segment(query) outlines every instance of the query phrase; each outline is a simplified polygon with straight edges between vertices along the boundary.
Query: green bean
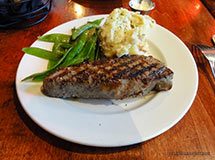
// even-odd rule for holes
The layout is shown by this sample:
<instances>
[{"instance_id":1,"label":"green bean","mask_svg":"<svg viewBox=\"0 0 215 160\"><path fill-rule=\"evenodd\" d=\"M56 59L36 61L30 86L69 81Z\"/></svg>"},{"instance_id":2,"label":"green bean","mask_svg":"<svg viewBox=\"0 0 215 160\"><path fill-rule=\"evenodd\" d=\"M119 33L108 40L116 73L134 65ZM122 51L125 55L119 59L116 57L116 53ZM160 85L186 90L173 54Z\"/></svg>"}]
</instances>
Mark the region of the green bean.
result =
<instances>
[{"instance_id":1,"label":"green bean","mask_svg":"<svg viewBox=\"0 0 215 160\"><path fill-rule=\"evenodd\" d=\"M69 63L74 56L76 56L76 54L80 52L80 51L83 47L87 39L87 36L88 32L84 32L77 40L73 48L72 46L55 65L51 68L43 72L33 74L23 79L22 81L30 80L31 79L33 81L41 81L48 75L53 72L58 68L63 66L67 66L70 65Z\"/></svg>"},{"instance_id":2,"label":"green bean","mask_svg":"<svg viewBox=\"0 0 215 160\"><path fill-rule=\"evenodd\" d=\"M68 49L74 46L73 42L72 44L68 43L61 43L61 48Z\"/></svg>"},{"instance_id":3,"label":"green bean","mask_svg":"<svg viewBox=\"0 0 215 160\"><path fill-rule=\"evenodd\" d=\"M96 47L94 45L89 54L89 61L94 61L95 57L95 51Z\"/></svg>"},{"instance_id":4,"label":"green bean","mask_svg":"<svg viewBox=\"0 0 215 160\"><path fill-rule=\"evenodd\" d=\"M72 65L72 63L71 63L74 57L81 51L87 40L88 35L88 31L85 31L78 39L76 45L75 43L74 47L67 57L64 62L64 63L60 66L65 67Z\"/></svg>"},{"instance_id":5,"label":"green bean","mask_svg":"<svg viewBox=\"0 0 215 160\"><path fill-rule=\"evenodd\" d=\"M58 63L58 61L55 61L49 60L47 67L47 69L50 69Z\"/></svg>"},{"instance_id":6,"label":"green bean","mask_svg":"<svg viewBox=\"0 0 215 160\"><path fill-rule=\"evenodd\" d=\"M96 34L94 34L89 31L90 29L99 27L100 24L103 19L99 19L92 22L88 22L88 23L76 29L73 29L74 32L73 32L72 36L63 34L53 34L45 35L41 37L38 38L39 40L47 42L54 42L53 51L49 51L38 48L33 47L29 48L23 48L23 51L29 54L44 58L49 60L48 65L48 69L45 71L38 73L33 74L23 79L22 81L30 80L35 81L41 81L47 76L52 73L57 69L60 67L66 67L72 65L81 63L86 60L93 60L98 58L96 47L98 45L96 44L97 38L97 31L96 29ZM90 37L92 33L94 35ZM72 45L71 43L72 40Z\"/></svg>"},{"instance_id":7,"label":"green bean","mask_svg":"<svg viewBox=\"0 0 215 160\"><path fill-rule=\"evenodd\" d=\"M52 50L53 53L58 55L62 55L70 48L74 46L74 44L64 43L54 43Z\"/></svg>"},{"instance_id":8,"label":"green bean","mask_svg":"<svg viewBox=\"0 0 215 160\"><path fill-rule=\"evenodd\" d=\"M54 43L53 47L52 48L52 52L57 55L63 55L64 54L66 50L63 48L61 46L62 43Z\"/></svg>"},{"instance_id":9,"label":"green bean","mask_svg":"<svg viewBox=\"0 0 215 160\"><path fill-rule=\"evenodd\" d=\"M88 57L89 61L93 61L95 58L95 52L96 48L97 36L98 36L96 32L93 36L92 41L92 45L87 57Z\"/></svg>"},{"instance_id":10,"label":"green bean","mask_svg":"<svg viewBox=\"0 0 215 160\"><path fill-rule=\"evenodd\" d=\"M71 62L72 66L73 65L79 64L86 60L88 60L88 56L92 49L95 45L95 42L97 38L96 35L93 35L91 39L90 37L90 40L88 40L79 54L75 57L74 58Z\"/></svg>"},{"instance_id":11,"label":"green bean","mask_svg":"<svg viewBox=\"0 0 215 160\"><path fill-rule=\"evenodd\" d=\"M21 81L31 80L30 79L33 81L41 81L48 75L57 69L60 65L65 60L68 55L72 50L74 48L70 48L57 63L58 64L56 64L51 68L43 72L33 74L29 76L28 76Z\"/></svg>"},{"instance_id":12,"label":"green bean","mask_svg":"<svg viewBox=\"0 0 215 160\"><path fill-rule=\"evenodd\" d=\"M58 42L59 43L60 42L65 43L69 43L70 41L71 35L62 34L58 33L54 34L49 34L42 36L38 37L38 40L48 42L54 42L54 43Z\"/></svg>"},{"instance_id":13,"label":"green bean","mask_svg":"<svg viewBox=\"0 0 215 160\"><path fill-rule=\"evenodd\" d=\"M98 28L104 18L101 18L93 21L87 22L90 23L98 25Z\"/></svg>"},{"instance_id":14,"label":"green bean","mask_svg":"<svg viewBox=\"0 0 215 160\"><path fill-rule=\"evenodd\" d=\"M90 22L86 23L88 24L83 25L76 29L72 29L72 37L71 35L72 40L74 40L85 31L91 29L91 28L95 28L99 27L100 24L103 19L103 18Z\"/></svg>"},{"instance_id":15,"label":"green bean","mask_svg":"<svg viewBox=\"0 0 215 160\"><path fill-rule=\"evenodd\" d=\"M36 56L40 58L43 58L49 60L55 60L53 61L59 60L61 56L54 54L50 51L39 48L33 47L29 47L27 48L23 48L22 51L28 54Z\"/></svg>"}]
</instances>

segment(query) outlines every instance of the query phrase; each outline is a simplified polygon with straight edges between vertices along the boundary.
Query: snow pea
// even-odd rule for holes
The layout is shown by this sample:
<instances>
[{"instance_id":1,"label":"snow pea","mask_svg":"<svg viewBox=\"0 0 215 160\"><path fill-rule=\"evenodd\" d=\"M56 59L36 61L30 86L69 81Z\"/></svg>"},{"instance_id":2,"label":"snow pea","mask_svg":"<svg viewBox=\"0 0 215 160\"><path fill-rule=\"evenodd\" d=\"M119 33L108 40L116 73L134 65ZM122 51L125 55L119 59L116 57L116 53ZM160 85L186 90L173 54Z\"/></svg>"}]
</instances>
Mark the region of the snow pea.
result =
<instances>
[{"instance_id":1,"label":"snow pea","mask_svg":"<svg viewBox=\"0 0 215 160\"><path fill-rule=\"evenodd\" d=\"M77 43L74 44L74 48L72 48L72 50L67 57L61 66L64 67L66 67L72 65L72 61L75 56L78 55L84 46L86 42L88 37L88 33L90 32L86 31L82 34L81 35L77 40Z\"/></svg>"},{"instance_id":2,"label":"snow pea","mask_svg":"<svg viewBox=\"0 0 215 160\"><path fill-rule=\"evenodd\" d=\"M96 47L94 46L93 46L89 54L89 61L94 61L95 57L95 51Z\"/></svg>"},{"instance_id":3,"label":"snow pea","mask_svg":"<svg viewBox=\"0 0 215 160\"><path fill-rule=\"evenodd\" d=\"M61 43L59 42L65 43L69 43L70 41L71 35L56 33L54 34L48 34L43 36L39 36L38 39L38 40L48 42L52 42L57 43L55 42Z\"/></svg>"},{"instance_id":4,"label":"snow pea","mask_svg":"<svg viewBox=\"0 0 215 160\"><path fill-rule=\"evenodd\" d=\"M68 49L74 46L74 44L73 43L69 44L71 43L61 43L61 45L60 46L65 49Z\"/></svg>"},{"instance_id":5,"label":"snow pea","mask_svg":"<svg viewBox=\"0 0 215 160\"><path fill-rule=\"evenodd\" d=\"M63 48L61 46L62 43L54 43L52 50L54 54L61 55L63 55L64 54L66 50Z\"/></svg>"},{"instance_id":6,"label":"snow pea","mask_svg":"<svg viewBox=\"0 0 215 160\"><path fill-rule=\"evenodd\" d=\"M96 45L97 39L98 38L97 31L93 36L92 40L92 44L89 52L88 53L88 57L89 61L91 61L95 60L96 54L95 56L96 52L95 53L96 49Z\"/></svg>"},{"instance_id":7,"label":"snow pea","mask_svg":"<svg viewBox=\"0 0 215 160\"><path fill-rule=\"evenodd\" d=\"M47 69L50 69L58 63L58 61L49 60L48 62Z\"/></svg>"},{"instance_id":8,"label":"snow pea","mask_svg":"<svg viewBox=\"0 0 215 160\"><path fill-rule=\"evenodd\" d=\"M38 81L38 82L43 80L46 76L53 72L60 66L67 56L71 51L73 48L70 48L57 63L58 64L56 64L51 68L50 68L47 70L43 72L33 74L29 76L28 76L21 81L31 80L30 79L33 81Z\"/></svg>"},{"instance_id":9,"label":"snow pea","mask_svg":"<svg viewBox=\"0 0 215 160\"><path fill-rule=\"evenodd\" d=\"M53 53L59 55L63 55L69 48L73 47L74 44L64 43L54 43L52 50Z\"/></svg>"},{"instance_id":10,"label":"snow pea","mask_svg":"<svg viewBox=\"0 0 215 160\"><path fill-rule=\"evenodd\" d=\"M40 58L43 58L49 60L53 60L55 61L60 59L61 57L60 55L54 54L53 53L53 52L43 49L35 47L26 47L28 48L23 48L22 51L28 54L36 56Z\"/></svg>"},{"instance_id":11,"label":"snow pea","mask_svg":"<svg viewBox=\"0 0 215 160\"><path fill-rule=\"evenodd\" d=\"M72 66L73 65L79 64L85 61L86 59L87 61L89 57L88 56L91 52L91 51L95 46L95 41L97 40L97 36L95 34L89 39L91 40L88 40L79 54L75 57L74 58L71 62Z\"/></svg>"},{"instance_id":12,"label":"snow pea","mask_svg":"<svg viewBox=\"0 0 215 160\"><path fill-rule=\"evenodd\" d=\"M85 31L91 29L91 28L95 28L99 27L100 23L102 22L103 18L90 22L86 23L88 24L83 25L76 29L72 29L72 34L71 39L74 40Z\"/></svg>"},{"instance_id":13,"label":"snow pea","mask_svg":"<svg viewBox=\"0 0 215 160\"><path fill-rule=\"evenodd\" d=\"M94 60L98 60L100 57L99 49L99 45L97 41L96 45L95 56Z\"/></svg>"},{"instance_id":14,"label":"snow pea","mask_svg":"<svg viewBox=\"0 0 215 160\"><path fill-rule=\"evenodd\" d=\"M75 42L74 47L71 47L55 65L47 70L43 72L33 74L23 79L22 81L30 80L31 79L33 81L41 81L47 76L51 73L55 71L60 67L65 67L70 65L70 61L78 54L83 47L87 39L87 35L88 33L86 30Z\"/></svg>"}]
</instances>

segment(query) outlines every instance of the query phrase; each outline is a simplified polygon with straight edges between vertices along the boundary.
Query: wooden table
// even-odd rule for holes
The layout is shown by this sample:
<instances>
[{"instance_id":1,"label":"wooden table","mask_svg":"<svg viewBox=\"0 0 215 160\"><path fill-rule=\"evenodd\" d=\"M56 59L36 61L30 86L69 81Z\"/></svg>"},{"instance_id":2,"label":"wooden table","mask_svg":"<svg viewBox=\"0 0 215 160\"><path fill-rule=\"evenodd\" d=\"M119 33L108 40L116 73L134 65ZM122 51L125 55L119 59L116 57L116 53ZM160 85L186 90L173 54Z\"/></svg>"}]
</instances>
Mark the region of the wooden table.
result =
<instances>
[{"instance_id":1,"label":"wooden table","mask_svg":"<svg viewBox=\"0 0 215 160\"><path fill-rule=\"evenodd\" d=\"M68 142L58 138L48 133L39 127L26 115L17 98L14 84L17 67L23 55L22 48L30 45L36 40L38 35L41 35L59 24L78 18L90 15L103 14L110 13L115 7L123 7L128 8L128 0L114 0L110 1L106 0L78 0L60 1L54 0L53 7L49 15L45 21L33 27L20 30L16 30L0 31L0 127L0 160L26 160L30 159L51 160L71 160L75 159L82 160L89 160L94 159L99 160L114 159L118 160L137 159L155 160L162 159L166 160L168 159L189 160L193 159L198 160L215 160L215 98L214 87L215 83L212 74L206 75L204 70L198 67L199 79L199 85L197 95L189 111L180 122L172 128L161 135L155 138L140 144L126 147L114 148L99 148L84 146ZM169 1L163 0L154 0L157 6L150 14L159 24L165 27L177 35L188 47L193 43L199 43L211 45L211 37L215 32L215 21L213 17L199 0L173 0ZM207 73L211 73L208 63L206 66Z\"/></svg>"}]
</instances>

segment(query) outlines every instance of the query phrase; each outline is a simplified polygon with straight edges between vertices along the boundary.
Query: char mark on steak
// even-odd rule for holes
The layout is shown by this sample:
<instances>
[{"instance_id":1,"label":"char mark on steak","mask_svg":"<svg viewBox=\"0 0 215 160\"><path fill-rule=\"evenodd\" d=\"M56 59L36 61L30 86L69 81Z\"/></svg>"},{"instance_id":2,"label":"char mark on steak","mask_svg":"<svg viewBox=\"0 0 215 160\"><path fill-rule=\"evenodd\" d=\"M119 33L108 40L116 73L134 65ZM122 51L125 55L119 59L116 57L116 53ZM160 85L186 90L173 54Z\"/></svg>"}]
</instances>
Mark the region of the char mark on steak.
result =
<instances>
[{"instance_id":1,"label":"char mark on steak","mask_svg":"<svg viewBox=\"0 0 215 160\"><path fill-rule=\"evenodd\" d=\"M43 82L42 91L45 95L53 97L68 98L74 97L85 98L99 98L118 99L122 99L130 97L144 96L153 90L160 91L167 90L171 89L172 85L173 72L162 63L158 60L150 56L145 56L133 55L131 56L124 56L120 58L116 58L100 60L92 62L83 63L79 65L60 69L54 73L45 78Z\"/></svg>"}]
</instances>

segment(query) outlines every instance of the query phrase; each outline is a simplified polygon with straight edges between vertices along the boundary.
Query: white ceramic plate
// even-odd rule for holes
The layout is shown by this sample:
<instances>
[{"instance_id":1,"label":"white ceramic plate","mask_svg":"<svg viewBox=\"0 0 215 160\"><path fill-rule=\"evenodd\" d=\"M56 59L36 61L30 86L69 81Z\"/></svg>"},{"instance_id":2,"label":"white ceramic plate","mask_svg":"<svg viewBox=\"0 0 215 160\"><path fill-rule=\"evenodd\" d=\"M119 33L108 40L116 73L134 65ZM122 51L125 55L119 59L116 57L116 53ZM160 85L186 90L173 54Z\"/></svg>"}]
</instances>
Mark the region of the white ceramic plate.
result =
<instances>
[{"instance_id":1,"label":"white ceramic plate","mask_svg":"<svg viewBox=\"0 0 215 160\"><path fill-rule=\"evenodd\" d=\"M197 90L198 82L198 78L197 69L193 57L183 42L172 33L159 25L156 25L150 34L148 38L150 53L165 63L170 68L174 71L173 87L170 91L162 92L142 98L131 99L127 100L85 100L81 99L75 100L66 100L44 96L40 91L41 83L21 82L21 79L33 73L43 71L46 67L47 61L28 55L24 55L18 67L16 81L16 87L19 99L24 109L31 118L41 127L52 134L66 140L77 143L86 145L108 147L124 146L134 144L148 140L163 133L177 123L183 117L190 107L194 99ZM108 15L98 15L83 18L68 22L56 27L45 34L56 33L70 33L71 28L82 25L89 20L94 20ZM36 46L42 48L51 49L52 44L37 41L31 46Z\"/></svg>"}]
</instances>

